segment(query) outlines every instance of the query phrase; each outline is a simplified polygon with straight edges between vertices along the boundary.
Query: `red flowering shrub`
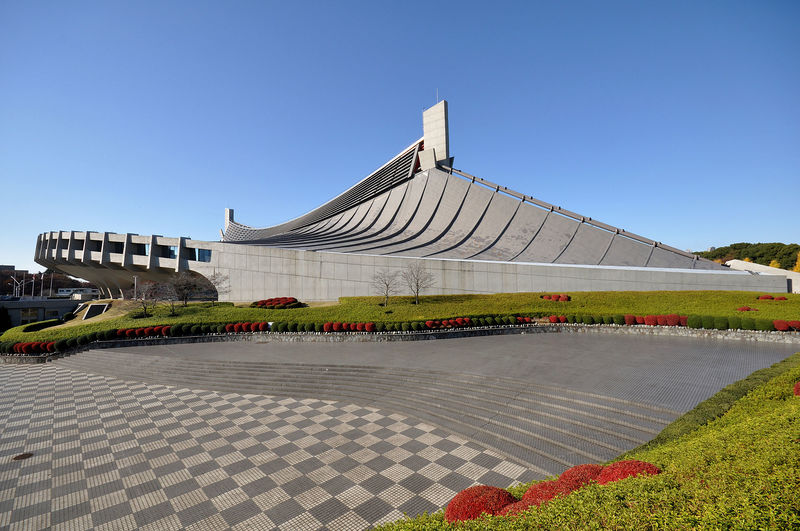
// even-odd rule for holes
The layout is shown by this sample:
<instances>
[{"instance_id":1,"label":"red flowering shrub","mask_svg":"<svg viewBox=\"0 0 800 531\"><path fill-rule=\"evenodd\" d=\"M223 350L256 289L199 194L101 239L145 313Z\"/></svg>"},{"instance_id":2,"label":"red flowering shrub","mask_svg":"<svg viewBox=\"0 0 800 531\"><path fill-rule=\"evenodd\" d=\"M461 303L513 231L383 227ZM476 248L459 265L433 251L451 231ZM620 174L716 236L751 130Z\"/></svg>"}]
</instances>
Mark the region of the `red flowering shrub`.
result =
<instances>
[{"instance_id":1,"label":"red flowering shrub","mask_svg":"<svg viewBox=\"0 0 800 531\"><path fill-rule=\"evenodd\" d=\"M764 295L757 297L757 300L772 300L775 298L771 295Z\"/></svg>"},{"instance_id":2,"label":"red flowering shrub","mask_svg":"<svg viewBox=\"0 0 800 531\"><path fill-rule=\"evenodd\" d=\"M143 337L144 335L144 328L137 328L135 331L136 338L137 337Z\"/></svg>"},{"instance_id":3,"label":"red flowering shrub","mask_svg":"<svg viewBox=\"0 0 800 531\"><path fill-rule=\"evenodd\" d=\"M323 325L323 331L325 332L329 332L333 331L333 323L331 322L325 322Z\"/></svg>"},{"instance_id":4,"label":"red flowering shrub","mask_svg":"<svg viewBox=\"0 0 800 531\"><path fill-rule=\"evenodd\" d=\"M118 329L116 332L116 336L119 337L125 337L127 329Z\"/></svg>"},{"instance_id":5,"label":"red flowering shrub","mask_svg":"<svg viewBox=\"0 0 800 531\"><path fill-rule=\"evenodd\" d=\"M800 331L800 320L791 320L793 321L788 321L788 325L796 331Z\"/></svg>"},{"instance_id":6,"label":"red flowering shrub","mask_svg":"<svg viewBox=\"0 0 800 531\"><path fill-rule=\"evenodd\" d=\"M300 302L295 297L278 297L262 300L257 301L253 304L257 307L267 309L282 309Z\"/></svg>"},{"instance_id":7,"label":"red flowering shrub","mask_svg":"<svg viewBox=\"0 0 800 531\"><path fill-rule=\"evenodd\" d=\"M680 316L677 314L669 314L665 316L665 324L668 326L678 326L680 323Z\"/></svg>"},{"instance_id":8,"label":"red flowering shrub","mask_svg":"<svg viewBox=\"0 0 800 531\"><path fill-rule=\"evenodd\" d=\"M468 317L464 317L466 318L463 318L466 325L468 326L472 324L472 322L470 318Z\"/></svg>"},{"instance_id":9,"label":"red flowering shrub","mask_svg":"<svg viewBox=\"0 0 800 531\"><path fill-rule=\"evenodd\" d=\"M46 349L48 353L51 353L55 351L55 342L51 342L53 341L46 343Z\"/></svg>"},{"instance_id":10,"label":"red flowering shrub","mask_svg":"<svg viewBox=\"0 0 800 531\"><path fill-rule=\"evenodd\" d=\"M171 330L171 326L164 326L161 331L161 334L164 336L169 336L170 330Z\"/></svg>"},{"instance_id":11,"label":"red flowering shrub","mask_svg":"<svg viewBox=\"0 0 800 531\"><path fill-rule=\"evenodd\" d=\"M571 490L575 490L583 486L596 479L602 471L604 467L598 464L580 464L572 467L561 474L557 481Z\"/></svg>"},{"instance_id":12,"label":"red flowering shrub","mask_svg":"<svg viewBox=\"0 0 800 531\"><path fill-rule=\"evenodd\" d=\"M365 330L364 325L365 327L364 323L357 323L356 327L357 331L363 331Z\"/></svg>"},{"instance_id":13,"label":"red flowering shrub","mask_svg":"<svg viewBox=\"0 0 800 531\"><path fill-rule=\"evenodd\" d=\"M332 328L334 332L337 332L342 331L342 323L338 322L334 322L332 325Z\"/></svg>"},{"instance_id":14,"label":"red flowering shrub","mask_svg":"<svg viewBox=\"0 0 800 531\"><path fill-rule=\"evenodd\" d=\"M357 331L357 323L350 323L349 328L350 326L350 331Z\"/></svg>"},{"instance_id":15,"label":"red flowering shrub","mask_svg":"<svg viewBox=\"0 0 800 531\"><path fill-rule=\"evenodd\" d=\"M502 516L511 516L516 515L528 509L531 505L530 503L524 500L521 500L507 505L496 514Z\"/></svg>"},{"instance_id":16,"label":"red flowering shrub","mask_svg":"<svg viewBox=\"0 0 800 531\"><path fill-rule=\"evenodd\" d=\"M784 320L774 320L773 323L774 328L778 331L789 331L790 328L788 323Z\"/></svg>"},{"instance_id":17,"label":"red flowering shrub","mask_svg":"<svg viewBox=\"0 0 800 531\"><path fill-rule=\"evenodd\" d=\"M783 301L788 299L784 296L778 296L780 297L775 297L774 300L778 300Z\"/></svg>"},{"instance_id":18,"label":"red flowering shrub","mask_svg":"<svg viewBox=\"0 0 800 531\"><path fill-rule=\"evenodd\" d=\"M144 330L144 335L147 336L151 336L153 333L153 327L145 327Z\"/></svg>"},{"instance_id":19,"label":"red flowering shrub","mask_svg":"<svg viewBox=\"0 0 800 531\"><path fill-rule=\"evenodd\" d=\"M650 326L655 326L659 324L658 321L657 316L651 315L646 315L644 318L644 324Z\"/></svg>"},{"instance_id":20,"label":"red flowering shrub","mask_svg":"<svg viewBox=\"0 0 800 531\"><path fill-rule=\"evenodd\" d=\"M656 316L657 324L660 326L666 326L667 322L667 318L666 315L658 315Z\"/></svg>"},{"instance_id":21,"label":"red flowering shrub","mask_svg":"<svg viewBox=\"0 0 800 531\"><path fill-rule=\"evenodd\" d=\"M636 324L641 325L645 324L645 317L641 316L635 316Z\"/></svg>"},{"instance_id":22,"label":"red flowering shrub","mask_svg":"<svg viewBox=\"0 0 800 531\"><path fill-rule=\"evenodd\" d=\"M567 321L567 317L565 315L561 315L560 317L559 315L559 322L562 323L566 323Z\"/></svg>"},{"instance_id":23,"label":"red flowering shrub","mask_svg":"<svg viewBox=\"0 0 800 531\"><path fill-rule=\"evenodd\" d=\"M231 333L235 331L235 325L232 323L230 323L225 325L225 330L227 333Z\"/></svg>"},{"instance_id":24,"label":"red flowering shrub","mask_svg":"<svg viewBox=\"0 0 800 531\"><path fill-rule=\"evenodd\" d=\"M449 523L474 519L485 513L492 515L496 515L506 506L517 501L510 493L497 487L478 485L463 490L454 496L447 506L445 513L445 518Z\"/></svg>"},{"instance_id":25,"label":"red flowering shrub","mask_svg":"<svg viewBox=\"0 0 800 531\"><path fill-rule=\"evenodd\" d=\"M153 327L153 332L152 330L153 335L161 335L161 330L163 329L163 325L161 325Z\"/></svg>"},{"instance_id":26,"label":"red flowering shrub","mask_svg":"<svg viewBox=\"0 0 800 531\"><path fill-rule=\"evenodd\" d=\"M375 332L376 330L376 326L374 322L367 322L369 323L365 323L365 331L368 332Z\"/></svg>"},{"instance_id":27,"label":"red flowering shrub","mask_svg":"<svg viewBox=\"0 0 800 531\"><path fill-rule=\"evenodd\" d=\"M559 321L559 317L555 315L551 315L550 317L549 315L549 322L552 323L558 323Z\"/></svg>"},{"instance_id":28,"label":"red flowering shrub","mask_svg":"<svg viewBox=\"0 0 800 531\"><path fill-rule=\"evenodd\" d=\"M684 327L688 326L688 316L679 316L679 324Z\"/></svg>"},{"instance_id":29,"label":"red flowering shrub","mask_svg":"<svg viewBox=\"0 0 800 531\"><path fill-rule=\"evenodd\" d=\"M557 479L534 484L523 495L522 500L527 502L531 505L538 506L558 496L563 496L569 494L571 490L568 485L560 483Z\"/></svg>"},{"instance_id":30,"label":"red flowering shrub","mask_svg":"<svg viewBox=\"0 0 800 531\"><path fill-rule=\"evenodd\" d=\"M637 321L636 316L630 314L626 314L624 315L625 325L631 326L637 324Z\"/></svg>"},{"instance_id":31,"label":"red flowering shrub","mask_svg":"<svg viewBox=\"0 0 800 531\"><path fill-rule=\"evenodd\" d=\"M434 321L430 320L426 320L425 323L426 328L430 329L434 328Z\"/></svg>"},{"instance_id":32,"label":"red flowering shrub","mask_svg":"<svg viewBox=\"0 0 800 531\"><path fill-rule=\"evenodd\" d=\"M635 477L644 474L658 474L662 471L658 467L650 463L636 460L626 460L610 464L603 469L596 479L599 484L604 484L616 481L630 477Z\"/></svg>"},{"instance_id":33,"label":"red flowering shrub","mask_svg":"<svg viewBox=\"0 0 800 531\"><path fill-rule=\"evenodd\" d=\"M800 396L800 381L799 381L797 382L796 382L793 388L793 392L794 396Z\"/></svg>"},{"instance_id":34,"label":"red flowering shrub","mask_svg":"<svg viewBox=\"0 0 800 531\"><path fill-rule=\"evenodd\" d=\"M234 333L240 333L242 330L242 323L236 323L233 325L233 329Z\"/></svg>"},{"instance_id":35,"label":"red flowering shrub","mask_svg":"<svg viewBox=\"0 0 800 531\"><path fill-rule=\"evenodd\" d=\"M539 297L547 300L558 302L566 302L571 300L571 296L564 294L555 294L551 295L544 295Z\"/></svg>"},{"instance_id":36,"label":"red flowering shrub","mask_svg":"<svg viewBox=\"0 0 800 531\"><path fill-rule=\"evenodd\" d=\"M458 326L464 326L465 322L463 318L456 318L455 320Z\"/></svg>"},{"instance_id":37,"label":"red flowering shrub","mask_svg":"<svg viewBox=\"0 0 800 531\"><path fill-rule=\"evenodd\" d=\"M32 353L32 343L28 342L26 342L22 344L21 351L23 354L28 354Z\"/></svg>"},{"instance_id":38,"label":"red flowering shrub","mask_svg":"<svg viewBox=\"0 0 800 531\"><path fill-rule=\"evenodd\" d=\"M131 338L136 337L136 330L134 329L127 329L126 332L126 338Z\"/></svg>"}]
</instances>

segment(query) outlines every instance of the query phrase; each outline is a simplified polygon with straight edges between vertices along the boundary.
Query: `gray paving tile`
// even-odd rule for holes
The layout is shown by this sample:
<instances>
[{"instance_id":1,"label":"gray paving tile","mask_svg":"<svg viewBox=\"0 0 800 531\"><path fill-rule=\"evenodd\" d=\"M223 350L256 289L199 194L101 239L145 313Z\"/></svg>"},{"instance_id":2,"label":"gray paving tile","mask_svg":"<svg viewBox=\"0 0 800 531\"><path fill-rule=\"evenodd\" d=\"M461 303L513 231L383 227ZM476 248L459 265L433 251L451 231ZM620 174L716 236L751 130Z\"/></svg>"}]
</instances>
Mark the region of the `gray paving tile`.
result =
<instances>
[{"instance_id":1,"label":"gray paving tile","mask_svg":"<svg viewBox=\"0 0 800 531\"><path fill-rule=\"evenodd\" d=\"M424 468L441 456L441 440L427 436L438 431L401 415L347 403L201 391L125 381L46 365L38 367L0 367L0 453L13 456L35 443L42 448L30 462L0 463L0 490L16 489L16 499L0 501L0 521L24 528L43 524L68 528L152 526L166 529L191 526L215 517L230 527L259 516L269 517L272 525L286 528L325 527L333 529L366 527L395 513L400 506L429 508L431 502L418 493L438 482L425 478ZM420 451L419 459L403 454L398 458L415 468L401 478L387 471L399 461L393 453L401 444ZM501 484L509 484L527 472L509 462L515 473L498 477ZM473 458L488 465L499 459L481 449ZM457 438L448 445L455 451L466 448L468 441ZM401 438L392 443L375 436L380 432ZM416 505L408 505L408 498L420 495ZM412 493L400 485L402 481L418 491Z\"/></svg>"}]
</instances>

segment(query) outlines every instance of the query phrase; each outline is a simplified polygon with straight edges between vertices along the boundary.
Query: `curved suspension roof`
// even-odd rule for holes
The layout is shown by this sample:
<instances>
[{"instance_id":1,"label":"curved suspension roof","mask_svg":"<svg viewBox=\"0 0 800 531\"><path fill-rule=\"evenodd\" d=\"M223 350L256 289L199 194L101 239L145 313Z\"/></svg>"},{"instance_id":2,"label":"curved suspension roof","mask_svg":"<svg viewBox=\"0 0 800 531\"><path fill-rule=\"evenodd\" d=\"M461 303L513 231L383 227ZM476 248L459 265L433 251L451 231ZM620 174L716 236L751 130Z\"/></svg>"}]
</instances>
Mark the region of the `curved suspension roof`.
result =
<instances>
[{"instance_id":1,"label":"curved suspension roof","mask_svg":"<svg viewBox=\"0 0 800 531\"><path fill-rule=\"evenodd\" d=\"M447 146L446 111L446 106L440 110L435 126L425 125L426 136L412 144L377 170L338 196L308 213L282 224L265 228L254 228L236 222L229 215L223 235L224 242L271 246L290 249L365 254L512 262L705 269L726 269L722 265L544 202L452 168ZM429 129L439 135L429 142L437 148L424 145Z\"/></svg>"}]
</instances>

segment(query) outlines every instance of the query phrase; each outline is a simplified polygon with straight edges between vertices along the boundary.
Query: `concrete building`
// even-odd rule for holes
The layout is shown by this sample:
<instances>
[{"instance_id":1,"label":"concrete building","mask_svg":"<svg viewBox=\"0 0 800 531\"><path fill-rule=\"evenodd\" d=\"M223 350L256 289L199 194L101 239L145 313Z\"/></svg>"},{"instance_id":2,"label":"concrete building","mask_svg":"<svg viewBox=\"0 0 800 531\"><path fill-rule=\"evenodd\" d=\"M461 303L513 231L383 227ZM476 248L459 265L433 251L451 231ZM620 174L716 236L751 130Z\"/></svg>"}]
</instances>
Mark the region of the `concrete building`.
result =
<instances>
[{"instance_id":1,"label":"concrete building","mask_svg":"<svg viewBox=\"0 0 800 531\"><path fill-rule=\"evenodd\" d=\"M77 301L66 299L59 299L44 297L33 297L16 298L5 300L0 300L0 308L5 308L8 313L10 318L11 326L17 326L50 319L62 318L67 313L72 312L80 305Z\"/></svg>"},{"instance_id":2,"label":"concrete building","mask_svg":"<svg viewBox=\"0 0 800 531\"><path fill-rule=\"evenodd\" d=\"M777 268L746 261L734 259L724 263L733 270L747 271L764 275L775 275L786 278L789 283L789 291L793 293L800 293L800 273L779 268Z\"/></svg>"},{"instance_id":3,"label":"concrete building","mask_svg":"<svg viewBox=\"0 0 800 531\"><path fill-rule=\"evenodd\" d=\"M61 231L42 233L37 240L35 259L38 263L90 281L110 296L118 296L133 285L133 277L160 281L179 271L192 271L207 277L215 273L228 276L230 288L222 300L248 301L289 294L306 301L334 300L341 296L373 295L372 280L377 271L399 272L417 260L435 277L435 287L428 292L448 294L547 291L646 290L737 290L787 292L787 278L735 271L714 262L550 204L454 168L450 153L447 102L443 101L423 112L423 135L374 172L322 206L282 224L258 229L235 221L233 209L227 209L220 242L103 232Z\"/></svg>"}]
</instances>

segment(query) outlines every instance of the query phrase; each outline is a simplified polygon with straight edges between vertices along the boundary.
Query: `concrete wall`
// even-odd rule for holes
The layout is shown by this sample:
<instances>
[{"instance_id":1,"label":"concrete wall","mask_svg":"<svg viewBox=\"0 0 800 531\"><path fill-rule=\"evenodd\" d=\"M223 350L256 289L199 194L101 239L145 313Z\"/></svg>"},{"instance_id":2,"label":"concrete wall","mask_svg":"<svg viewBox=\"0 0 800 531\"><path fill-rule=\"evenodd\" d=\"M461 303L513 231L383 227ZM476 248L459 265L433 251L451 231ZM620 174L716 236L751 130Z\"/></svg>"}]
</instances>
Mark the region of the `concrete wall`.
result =
<instances>
[{"instance_id":1,"label":"concrete wall","mask_svg":"<svg viewBox=\"0 0 800 531\"><path fill-rule=\"evenodd\" d=\"M591 266L551 264L534 264L436 259L420 259L435 279L435 287L425 293L453 294L550 291L557 292L617 290L649 291L654 290L735 290L784 293L787 285L785 277L737 272L662 268ZM249 301L276 296L294 296L304 301L334 300L343 296L376 295L371 281L376 272L386 269L399 272L416 259L396 256L358 255L281 249L259 246L201 242L206 246L213 246L212 261L207 264L195 264L193 269L204 275L220 272L229 276L231 290L226 300ZM405 286L400 293L411 294Z\"/></svg>"},{"instance_id":2,"label":"concrete wall","mask_svg":"<svg viewBox=\"0 0 800 531\"><path fill-rule=\"evenodd\" d=\"M738 260L731 260L725 263L732 269L742 271L749 271L759 273L765 275L778 275L784 277L791 282L791 287L790 291L793 293L800 293L800 273L749 262Z\"/></svg>"},{"instance_id":3,"label":"concrete wall","mask_svg":"<svg viewBox=\"0 0 800 531\"><path fill-rule=\"evenodd\" d=\"M294 296L305 301L329 301L344 296L376 295L371 282L376 272L387 269L398 273L414 260L420 260L435 278L435 286L426 293L453 294L514 292L558 292L620 290L737 290L782 293L787 291L787 277L778 275L761 275L739 271L615 266L597 266L403 257L286 249L265 246L124 234L80 232L53 232L40 235L37 244L36 259L39 263L91 281L100 287L106 296L118 297L133 284L133 276L140 280L166 281L177 271L195 271L206 276L216 273L228 274L231 291L221 296L221 300L250 301L277 296ZM212 252L208 262L198 262L200 248ZM157 256L168 250L175 252L175 258ZM142 246L149 245L147 254L142 254ZM120 250L120 245L124 247L122 254L107 250ZM109 242L118 242L115 249ZM409 293L404 287L400 293Z\"/></svg>"}]
</instances>

